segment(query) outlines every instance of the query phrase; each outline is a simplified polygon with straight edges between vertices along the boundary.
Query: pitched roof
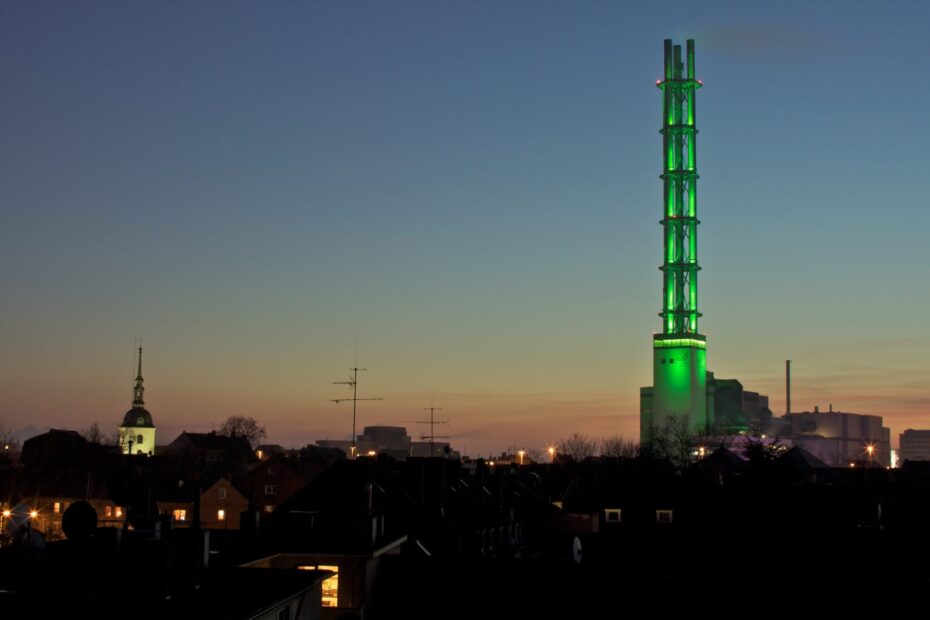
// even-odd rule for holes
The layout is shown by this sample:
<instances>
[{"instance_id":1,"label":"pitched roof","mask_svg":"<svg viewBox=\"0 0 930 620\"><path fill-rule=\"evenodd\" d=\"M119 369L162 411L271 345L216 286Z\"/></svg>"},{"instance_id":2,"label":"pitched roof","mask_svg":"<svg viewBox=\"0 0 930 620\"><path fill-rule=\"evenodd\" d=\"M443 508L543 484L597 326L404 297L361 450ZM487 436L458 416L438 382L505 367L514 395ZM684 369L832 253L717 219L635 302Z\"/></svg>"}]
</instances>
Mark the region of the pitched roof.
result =
<instances>
[{"instance_id":1,"label":"pitched roof","mask_svg":"<svg viewBox=\"0 0 930 620\"><path fill-rule=\"evenodd\" d=\"M828 469L830 466L807 450L800 446L794 446L779 457L776 461L781 465L788 465L800 470L805 471L813 469Z\"/></svg>"}]
</instances>

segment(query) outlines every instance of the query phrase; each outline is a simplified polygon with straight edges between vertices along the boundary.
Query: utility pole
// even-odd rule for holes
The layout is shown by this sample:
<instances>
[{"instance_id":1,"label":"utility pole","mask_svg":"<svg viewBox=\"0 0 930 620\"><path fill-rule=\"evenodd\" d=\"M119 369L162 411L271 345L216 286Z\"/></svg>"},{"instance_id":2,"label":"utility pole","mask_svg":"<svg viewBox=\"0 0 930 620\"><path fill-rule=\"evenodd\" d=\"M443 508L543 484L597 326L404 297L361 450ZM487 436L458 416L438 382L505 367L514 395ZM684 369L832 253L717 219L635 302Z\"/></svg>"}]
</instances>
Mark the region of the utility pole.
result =
<instances>
[{"instance_id":1,"label":"utility pole","mask_svg":"<svg viewBox=\"0 0 930 620\"><path fill-rule=\"evenodd\" d=\"M353 373L348 381L338 382L333 382L333 384L349 385L354 395L350 398L332 399L332 402L339 403L346 401L352 401L353 405L352 410L352 425L351 448L351 453L350 458L356 458L357 447L356 444L356 426L357 402L364 400L384 400L378 397L374 398L357 398L357 375L358 371L366 371L366 368L355 367L350 369Z\"/></svg>"}]
</instances>

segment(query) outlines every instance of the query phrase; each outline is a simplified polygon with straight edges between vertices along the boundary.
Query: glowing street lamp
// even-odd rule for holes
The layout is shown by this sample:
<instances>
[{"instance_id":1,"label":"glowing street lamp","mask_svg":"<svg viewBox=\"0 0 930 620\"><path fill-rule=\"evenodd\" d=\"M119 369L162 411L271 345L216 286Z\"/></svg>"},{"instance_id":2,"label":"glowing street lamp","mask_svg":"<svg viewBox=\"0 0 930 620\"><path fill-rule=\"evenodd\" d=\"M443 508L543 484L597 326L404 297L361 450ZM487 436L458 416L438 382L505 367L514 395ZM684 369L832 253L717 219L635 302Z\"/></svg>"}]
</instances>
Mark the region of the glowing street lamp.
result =
<instances>
[{"instance_id":1,"label":"glowing street lamp","mask_svg":"<svg viewBox=\"0 0 930 620\"><path fill-rule=\"evenodd\" d=\"M875 451L875 446L872 444L867 444L866 447L866 451L868 455L868 460L870 467L872 463L872 458Z\"/></svg>"},{"instance_id":2,"label":"glowing street lamp","mask_svg":"<svg viewBox=\"0 0 930 620\"><path fill-rule=\"evenodd\" d=\"M519 450L518 452L519 460L519 464L522 466L524 464L524 460L525 450Z\"/></svg>"},{"instance_id":3,"label":"glowing street lamp","mask_svg":"<svg viewBox=\"0 0 930 620\"><path fill-rule=\"evenodd\" d=\"M554 456L556 451L554 446L549 446L547 450L548 453L550 458L550 464L554 462Z\"/></svg>"}]
</instances>

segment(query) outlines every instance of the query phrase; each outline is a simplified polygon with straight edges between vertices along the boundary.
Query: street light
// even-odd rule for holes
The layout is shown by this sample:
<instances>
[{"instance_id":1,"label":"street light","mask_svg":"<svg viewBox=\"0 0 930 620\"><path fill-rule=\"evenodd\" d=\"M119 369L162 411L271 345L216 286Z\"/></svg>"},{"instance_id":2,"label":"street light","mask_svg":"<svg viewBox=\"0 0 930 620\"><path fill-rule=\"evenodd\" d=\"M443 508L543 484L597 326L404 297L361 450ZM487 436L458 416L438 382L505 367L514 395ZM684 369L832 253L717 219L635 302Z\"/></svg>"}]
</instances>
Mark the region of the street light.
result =
<instances>
[{"instance_id":1,"label":"street light","mask_svg":"<svg viewBox=\"0 0 930 620\"><path fill-rule=\"evenodd\" d=\"M519 464L522 466L524 464L524 460L525 450L520 450L518 451L519 459Z\"/></svg>"},{"instance_id":2,"label":"street light","mask_svg":"<svg viewBox=\"0 0 930 620\"><path fill-rule=\"evenodd\" d=\"M875 446L872 444L867 444L866 449L866 451L868 455L868 460L870 467L872 463L872 457L875 451Z\"/></svg>"},{"instance_id":3,"label":"street light","mask_svg":"<svg viewBox=\"0 0 930 620\"><path fill-rule=\"evenodd\" d=\"M556 451L554 446L549 446L547 450L548 453L550 458L550 464L554 462L554 456Z\"/></svg>"}]
</instances>

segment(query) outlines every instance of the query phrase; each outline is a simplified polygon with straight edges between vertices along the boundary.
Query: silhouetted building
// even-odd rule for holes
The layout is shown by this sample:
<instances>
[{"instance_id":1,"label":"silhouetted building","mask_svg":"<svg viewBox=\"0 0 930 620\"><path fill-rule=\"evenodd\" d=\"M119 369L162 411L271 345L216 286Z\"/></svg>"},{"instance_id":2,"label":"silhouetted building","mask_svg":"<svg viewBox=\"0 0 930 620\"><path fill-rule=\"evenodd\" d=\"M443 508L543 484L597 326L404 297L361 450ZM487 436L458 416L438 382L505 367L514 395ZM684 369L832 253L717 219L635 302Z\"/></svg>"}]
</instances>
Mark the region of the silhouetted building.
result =
<instances>
[{"instance_id":1,"label":"silhouetted building","mask_svg":"<svg viewBox=\"0 0 930 620\"><path fill-rule=\"evenodd\" d=\"M916 460L930 460L930 430L922 430L908 429L899 435L899 446L900 450L899 461Z\"/></svg>"},{"instance_id":2,"label":"silhouetted building","mask_svg":"<svg viewBox=\"0 0 930 620\"><path fill-rule=\"evenodd\" d=\"M229 479L224 477L218 480L200 494L200 522L202 527L209 529L237 530L240 528L241 514L249 509L249 500L232 483Z\"/></svg>"},{"instance_id":3,"label":"silhouetted building","mask_svg":"<svg viewBox=\"0 0 930 620\"><path fill-rule=\"evenodd\" d=\"M264 459L259 463L255 464L245 476L244 489L254 509L266 514L271 512L307 484L308 478L295 471L287 459L276 455Z\"/></svg>"},{"instance_id":4,"label":"silhouetted building","mask_svg":"<svg viewBox=\"0 0 930 620\"><path fill-rule=\"evenodd\" d=\"M193 467L200 466L214 466L237 465L252 462L257 458L253 452L249 443L245 437L231 437L217 434L214 430L209 433L193 433L184 431L177 438L164 448L165 455L174 459L188 463Z\"/></svg>"},{"instance_id":5,"label":"silhouetted building","mask_svg":"<svg viewBox=\"0 0 930 620\"><path fill-rule=\"evenodd\" d=\"M411 456L418 457L432 456L450 458L459 458L459 454L453 450L448 442L433 442L431 452L430 441L414 442L407 432L406 427L382 426L367 426L355 442L357 456L371 456L383 454L389 455L397 460L403 460ZM340 449L347 455L351 454L352 442L347 440L334 440L324 439L316 442L319 447Z\"/></svg>"},{"instance_id":6,"label":"silhouetted building","mask_svg":"<svg viewBox=\"0 0 930 620\"><path fill-rule=\"evenodd\" d=\"M411 457L436 457L456 459L460 459L460 453L452 448L450 442L443 442L415 441L411 443L410 454Z\"/></svg>"},{"instance_id":7,"label":"silhouetted building","mask_svg":"<svg viewBox=\"0 0 930 620\"><path fill-rule=\"evenodd\" d=\"M772 416L767 396L744 389L742 383L735 379L716 379L713 372L708 372L707 382L708 396L708 408L714 412L711 417L713 421L712 432L720 434L731 432L739 432L748 431L752 434L759 434L765 427Z\"/></svg>"}]
</instances>

